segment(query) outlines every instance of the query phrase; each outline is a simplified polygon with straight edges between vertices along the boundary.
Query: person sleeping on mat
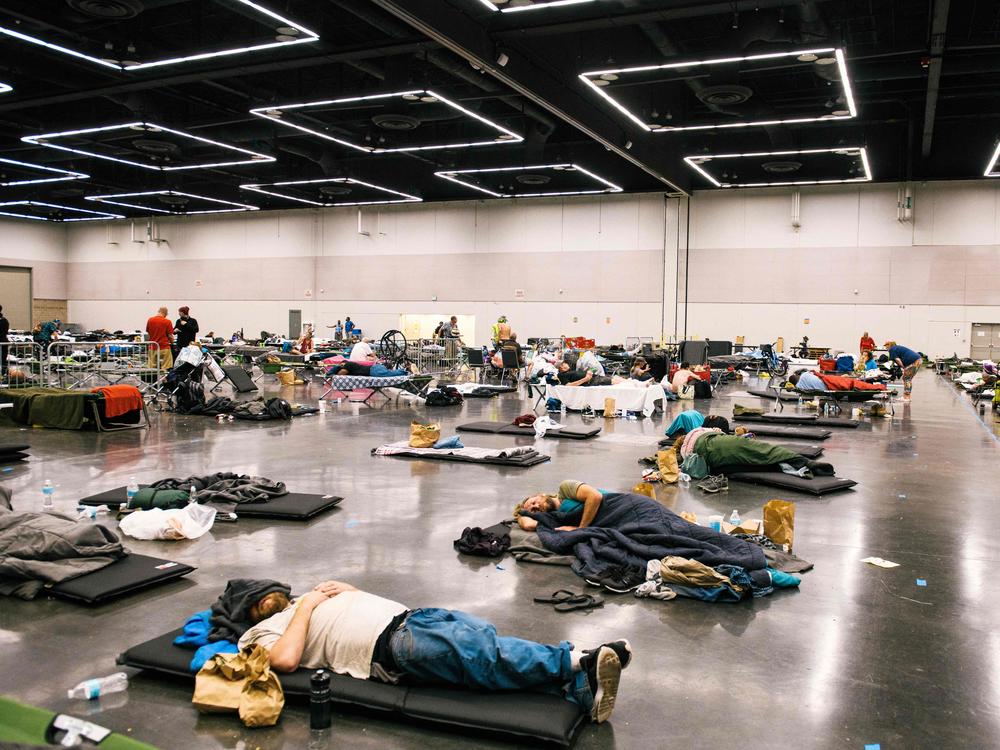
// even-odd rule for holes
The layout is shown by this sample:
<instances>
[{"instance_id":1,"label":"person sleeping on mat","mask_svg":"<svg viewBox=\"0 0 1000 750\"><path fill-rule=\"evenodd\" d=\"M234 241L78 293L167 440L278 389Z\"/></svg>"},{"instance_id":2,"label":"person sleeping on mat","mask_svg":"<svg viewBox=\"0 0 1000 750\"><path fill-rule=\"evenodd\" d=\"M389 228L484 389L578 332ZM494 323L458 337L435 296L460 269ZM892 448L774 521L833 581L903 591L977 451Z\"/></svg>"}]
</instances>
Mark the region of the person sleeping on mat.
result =
<instances>
[{"instance_id":1,"label":"person sleeping on mat","mask_svg":"<svg viewBox=\"0 0 1000 750\"><path fill-rule=\"evenodd\" d=\"M528 531L535 531L538 525L536 520L521 513L529 513L556 512L570 514L582 509L582 517L576 526L558 526L555 531L569 531L588 527L593 521L604 500L604 496L608 493L581 482L573 480L565 480L559 486L557 494L537 494L527 497L514 508L514 515L521 529Z\"/></svg>"},{"instance_id":2,"label":"person sleeping on mat","mask_svg":"<svg viewBox=\"0 0 1000 750\"><path fill-rule=\"evenodd\" d=\"M614 709L621 673L631 660L630 644L624 638L581 651L565 640L554 646L497 634L495 626L461 611L437 608L410 609L403 604L359 590L346 582L323 581L311 591L291 601L285 590L273 590L257 599L248 597L235 615L248 626L239 639L240 650L258 643L269 651L271 668L278 672L323 668L351 677L417 685L443 685L493 691L522 690L558 694L589 712L591 719L599 724L609 719Z\"/></svg>"},{"instance_id":3,"label":"person sleeping on mat","mask_svg":"<svg viewBox=\"0 0 1000 750\"><path fill-rule=\"evenodd\" d=\"M808 478L815 476L833 476L835 472L831 464L808 459L783 447L741 435L729 435L718 428L699 427L675 440L673 449L677 454L679 465L695 453L703 459L711 475L728 474L746 471L779 471L792 475Z\"/></svg>"}]
</instances>

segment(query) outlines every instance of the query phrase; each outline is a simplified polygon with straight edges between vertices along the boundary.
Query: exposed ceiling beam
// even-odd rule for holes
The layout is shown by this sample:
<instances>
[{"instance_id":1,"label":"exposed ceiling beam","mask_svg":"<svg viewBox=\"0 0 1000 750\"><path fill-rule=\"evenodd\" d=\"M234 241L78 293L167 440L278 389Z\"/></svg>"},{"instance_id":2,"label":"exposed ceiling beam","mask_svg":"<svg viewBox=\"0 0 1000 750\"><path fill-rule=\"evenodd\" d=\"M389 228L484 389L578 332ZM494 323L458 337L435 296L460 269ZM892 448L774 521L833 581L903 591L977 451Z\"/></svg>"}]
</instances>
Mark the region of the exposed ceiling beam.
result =
<instances>
[{"instance_id":1,"label":"exposed ceiling beam","mask_svg":"<svg viewBox=\"0 0 1000 750\"><path fill-rule=\"evenodd\" d=\"M930 41L930 60L928 68L928 76L921 150L922 157L927 158L931 152L933 135L942 68L948 17L950 6L950 0L934 0L933 12Z\"/></svg>"},{"instance_id":2,"label":"exposed ceiling beam","mask_svg":"<svg viewBox=\"0 0 1000 750\"><path fill-rule=\"evenodd\" d=\"M211 68L197 72L189 72L168 76L153 76L137 78L133 75L123 74L123 82L58 94L18 99L0 104L0 112L10 112L86 100L98 97L186 84L244 76L248 76L342 63L350 63L396 55L412 54L439 47L436 43L417 37L375 45L360 45L331 54L299 57L250 65Z\"/></svg>"},{"instance_id":3,"label":"exposed ceiling beam","mask_svg":"<svg viewBox=\"0 0 1000 750\"><path fill-rule=\"evenodd\" d=\"M608 149L657 179L674 192L686 192L691 179L682 168L682 160L671 140L650 138L648 134L632 133L590 99L575 84L575 72L544 68L518 50L504 48L505 64L498 63L500 52L483 25L464 14L444 5L440 0L370 0L375 4L492 76L521 95L578 129Z\"/></svg>"}]
</instances>

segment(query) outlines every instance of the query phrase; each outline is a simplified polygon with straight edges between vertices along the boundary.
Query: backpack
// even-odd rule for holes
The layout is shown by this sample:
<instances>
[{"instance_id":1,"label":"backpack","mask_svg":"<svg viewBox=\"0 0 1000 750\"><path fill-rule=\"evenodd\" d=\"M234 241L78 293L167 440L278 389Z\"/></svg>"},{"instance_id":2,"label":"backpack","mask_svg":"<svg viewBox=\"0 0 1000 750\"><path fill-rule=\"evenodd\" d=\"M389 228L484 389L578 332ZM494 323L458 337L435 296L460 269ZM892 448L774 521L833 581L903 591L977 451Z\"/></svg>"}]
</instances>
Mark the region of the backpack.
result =
<instances>
[{"instance_id":1,"label":"backpack","mask_svg":"<svg viewBox=\"0 0 1000 750\"><path fill-rule=\"evenodd\" d=\"M708 466L703 457L696 453L691 453L683 462L680 467L680 471L688 475L694 480L701 479L709 475L709 471Z\"/></svg>"},{"instance_id":2,"label":"backpack","mask_svg":"<svg viewBox=\"0 0 1000 750\"><path fill-rule=\"evenodd\" d=\"M178 383L175 391L169 396L168 401L170 408L178 413L185 414L205 403L205 398L204 387L200 382L196 382L192 380L186 380Z\"/></svg>"},{"instance_id":3,"label":"backpack","mask_svg":"<svg viewBox=\"0 0 1000 750\"><path fill-rule=\"evenodd\" d=\"M710 382L700 379L694 380L694 397L698 399L707 398L712 398L712 391Z\"/></svg>"},{"instance_id":4,"label":"backpack","mask_svg":"<svg viewBox=\"0 0 1000 750\"><path fill-rule=\"evenodd\" d=\"M426 405L431 406L450 406L462 404L464 400L461 394L453 386L442 386L428 393L426 399Z\"/></svg>"}]
</instances>

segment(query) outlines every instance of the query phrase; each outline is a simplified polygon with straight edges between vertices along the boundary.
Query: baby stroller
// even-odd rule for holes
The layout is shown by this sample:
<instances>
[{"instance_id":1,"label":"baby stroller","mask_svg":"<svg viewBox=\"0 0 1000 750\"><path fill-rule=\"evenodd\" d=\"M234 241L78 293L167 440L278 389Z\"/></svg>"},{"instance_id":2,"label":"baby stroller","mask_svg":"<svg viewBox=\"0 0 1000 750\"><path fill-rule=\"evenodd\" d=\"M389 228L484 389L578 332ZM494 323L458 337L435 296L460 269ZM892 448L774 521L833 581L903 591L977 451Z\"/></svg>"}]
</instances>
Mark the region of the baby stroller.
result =
<instances>
[{"instance_id":1,"label":"baby stroller","mask_svg":"<svg viewBox=\"0 0 1000 750\"><path fill-rule=\"evenodd\" d=\"M178 359L173 368L169 369L151 390L153 401L161 412L164 407L170 411L185 413L194 406L205 402L205 391L203 383L205 364L204 359L196 359L185 352Z\"/></svg>"}]
</instances>

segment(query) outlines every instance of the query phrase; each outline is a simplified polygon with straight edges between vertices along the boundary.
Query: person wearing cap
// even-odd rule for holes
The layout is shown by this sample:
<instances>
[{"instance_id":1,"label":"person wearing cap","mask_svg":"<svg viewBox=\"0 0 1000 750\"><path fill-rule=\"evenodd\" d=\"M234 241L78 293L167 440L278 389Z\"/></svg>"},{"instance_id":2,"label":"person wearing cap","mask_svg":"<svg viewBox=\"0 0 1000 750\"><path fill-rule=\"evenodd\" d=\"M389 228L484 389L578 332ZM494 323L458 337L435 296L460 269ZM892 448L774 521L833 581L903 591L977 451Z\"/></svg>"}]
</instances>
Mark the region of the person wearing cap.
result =
<instances>
[{"instance_id":1,"label":"person wearing cap","mask_svg":"<svg viewBox=\"0 0 1000 750\"><path fill-rule=\"evenodd\" d=\"M178 309L179 317L175 323L174 328L174 332L176 336L174 356L182 349L197 340L197 335L199 331L198 321L190 316L190 311L188 306L183 306Z\"/></svg>"},{"instance_id":2,"label":"person wearing cap","mask_svg":"<svg viewBox=\"0 0 1000 750\"><path fill-rule=\"evenodd\" d=\"M509 339L512 332L512 328L509 324L505 315L501 315L498 319L496 324L493 325L491 330L494 347L496 348L505 341Z\"/></svg>"}]
</instances>

